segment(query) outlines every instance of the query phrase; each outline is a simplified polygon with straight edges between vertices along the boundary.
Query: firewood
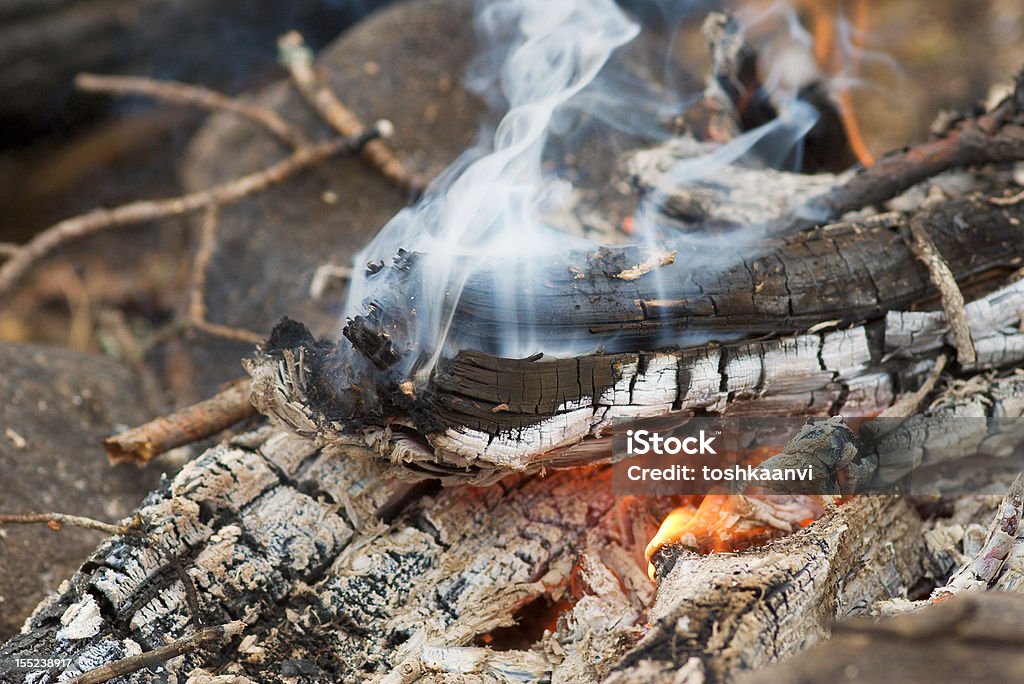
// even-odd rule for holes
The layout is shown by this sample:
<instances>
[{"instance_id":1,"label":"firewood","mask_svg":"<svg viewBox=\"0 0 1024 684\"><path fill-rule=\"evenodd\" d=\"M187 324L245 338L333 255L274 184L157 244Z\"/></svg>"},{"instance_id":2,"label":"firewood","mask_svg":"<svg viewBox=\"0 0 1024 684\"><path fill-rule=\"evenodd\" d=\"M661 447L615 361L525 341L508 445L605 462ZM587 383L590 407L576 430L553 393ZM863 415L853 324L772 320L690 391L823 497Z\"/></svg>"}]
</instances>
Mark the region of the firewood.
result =
<instances>
[{"instance_id":1,"label":"firewood","mask_svg":"<svg viewBox=\"0 0 1024 684\"><path fill-rule=\"evenodd\" d=\"M139 673L141 683L201 667L210 673L232 662L235 673L264 681L286 681L293 661L318 677L340 681L365 681L374 675L388 681L417 672L427 681L457 672L501 680L503 673L519 672L555 681L598 682L641 635L653 588L627 547L640 540L622 531L620 511L608 487L608 470L562 471L545 478L526 477L485 488L407 488L381 478L383 467L375 462L329 455L301 439L265 427L211 450L188 465L138 511L145 536L108 538L70 582L34 613L22 634L0 649L0 676L12 675L17 658L44 649L55 658L72 658L78 671L106 664L194 633L192 609L174 564L180 562L197 589L204 623L245 622L247 641L219 651L194 650L154 671ZM690 577L682 566L692 564L691 592L703 586L699 606L741 607L738 622L768 615L726 590L739 563L766 569L757 577L779 580L787 568L809 566L808 586L845 605L866 605L857 592L877 587L871 559L875 553L898 553L892 582L913 583L909 559L920 544L918 516L904 503L882 498L867 498L831 513L819 523L776 546L750 551L730 562L727 555L678 561L673 577ZM534 634L505 652L481 648L515 620L529 620L527 606L551 606L550 624L523 625ZM844 542L869 520L886 531L871 550ZM660 603L664 612L684 590L676 587ZM840 589L822 577L849 577ZM779 558L790 558L789 565L766 571ZM659 611L656 629L672 620Z\"/></svg>"},{"instance_id":2,"label":"firewood","mask_svg":"<svg viewBox=\"0 0 1024 684\"><path fill-rule=\"evenodd\" d=\"M762 549L700 557L695 554L680 555L661 580L657 602L651 612L651 630L620 664L607 682L617 684L640 680L646 673L656 676L643 681L673 682L674 670L684 663L703 677L692 681L721 682L793 654L828 636L831 624L836 618L866 613L876 595L902 591L922 575L921 521L904 500L893 497L864 497L835 510L805 530Z\"/></svg>"},{"instance_id":3,"label":"firewood","mask_svg":"<svg viewBox=\"0 0 1024 684\"><path fill-rule=\"evenodd\" d=\"M504 472L605 461L611 457L608 437L617 425L636 419L675 413L684 416L699 411L737 415L874 415L890 406L898 394L913 391L927 379L944 346L948 329L942 311L889 312L884 321L769 340L713 344L685 350L626 354L599 354L550 361L502 359L466 350L441 363L426 390L408 395L400 387L372 386L376 373L362 378L350 390L342 389L352 364L349 351L328 341L315 341L298 323L281 324L262 353L246 363L254 382L253 401L260 410L291 430L329 444L359 445L404 467L408 476L442 477L449 481L490 481ZM966 304L965 316L979 354L971 369L1004 367L1024 359L1024 336L1015 331L1024 307L1024 282L1017 281Z\"/></svg>"}]
</instances>

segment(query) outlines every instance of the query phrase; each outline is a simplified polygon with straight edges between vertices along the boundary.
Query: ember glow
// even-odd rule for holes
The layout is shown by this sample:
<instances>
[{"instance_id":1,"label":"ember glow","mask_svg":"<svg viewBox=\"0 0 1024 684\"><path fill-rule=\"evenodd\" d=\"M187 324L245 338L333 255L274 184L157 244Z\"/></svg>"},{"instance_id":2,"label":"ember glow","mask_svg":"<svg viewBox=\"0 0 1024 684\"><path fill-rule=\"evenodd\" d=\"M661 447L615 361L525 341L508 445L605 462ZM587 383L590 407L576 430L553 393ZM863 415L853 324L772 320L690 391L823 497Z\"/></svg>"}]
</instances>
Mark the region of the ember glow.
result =
<instances>
[{"instance_id":1,"label":"ember glow","mask_svg":"<svg viewBox=\"0 0 1024 684\"><path fill-rule=\"evenodd\" d=\"M690 505L675 509L666 517L658 531L646 548L645 554L649 563L648 574L654 581L656 569L651 560L658 551L669 544L679 543L688 549L701 553L730 552L752 547L792 533L809 524L823 514L828 499L821 496L764 494L739 495L735 494L712 494L705 497L696 508Z\"/></svg>"}]
</instances>

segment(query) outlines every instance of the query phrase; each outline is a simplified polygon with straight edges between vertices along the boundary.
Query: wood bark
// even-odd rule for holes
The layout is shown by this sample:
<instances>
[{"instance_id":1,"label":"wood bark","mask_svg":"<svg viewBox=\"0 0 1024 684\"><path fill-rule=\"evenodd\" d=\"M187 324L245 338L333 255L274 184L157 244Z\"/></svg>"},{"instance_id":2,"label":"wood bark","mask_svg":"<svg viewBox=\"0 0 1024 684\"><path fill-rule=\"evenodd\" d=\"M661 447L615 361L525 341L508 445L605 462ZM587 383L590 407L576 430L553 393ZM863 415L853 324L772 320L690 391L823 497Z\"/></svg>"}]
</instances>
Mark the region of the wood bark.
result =
<instances>
[{"instance_id":1,"label":"wood bark","mask_svg":"<svg viewBox=\"0 0 1024 684\"><path fill-rule=\"evenodd\" d=\"M448 337L462 347L497 354L510 330L528 326L539 349L563 347L567 341L586 341L609 352L656 348L688 334L716 338L736 332L748 336L799 332L823 321L856 322L883 315L889 310L903 308L937 294L926 268L916 260L901 226L911 219L909 215L890 215L885 222L845 223L757 244L725 240L713 246L704 241L669 241L659 250L674 253L674 259L636 279L622 279L621 274L649 261L651 254L642 247L605 247L592 252L577 252L520 263L494 263L475 268L460 296ZM1000 206L982 197L946 201L912 215L926 230L960 284L993 269L1011 269L1021 255L1024 208L1018 205ZM345 334L376 367L391 368L408 355L416 335L415 302L419 264L415 255L405 254L369 278L378 296L365 304L365 314L350 322ZM494 293L506 268L535 274L519 295L533 302L528 321L522 311L508 309Z\"/></svg>"},{"instance_id":2,"label":"wood bark","mask_svg":"<svg viewBox=\"0 0 1024 684\"><path fill-rule=\"evenodd\" d=\"M24 632L0 649L0 679L29 676L15 664L18 657L71 658L66 676L187 635L194 625L244 620L246 637L220 649L193 652L160 668L135 675L132 682L161 681L172 673L182 676L200 665L215 673L222 668L257 681L287 681L296 673L345 682L362 682L413 667L425 674L473 665L493 681L524 667L540 676L559 668L574 672L593 672L586 681L596 681L605 668L589 656L602 653L608 667L639 635L644 609L654 592L632 547L645 543L648 531L624 533L605 469L513 480L484 489L411 487L383 478L378 462L323 453L306 440L265 427L210 450L192 462L140 509L144 537L113 537L103 543L79 572L31 616ZM483 657L483 638L495 638L524 611L571 599L570 579L584 583L575 619L534 651L514 648ZM196 586L201 614L192 614L182 573ZM32 673L34 682L56 682L63 674L60 668ZM590 619L611 608L618 612L599 626ZM576 567L581 552L589 554L584 567ZM532 638L541 642L543 623Z\"/></svg>"},{"instance_id":3,"label":"wood bark","mask_svg":"<svg viewBox=\"0 0 1024 684\"><path fill-rule=\"evenodd\" d=\"M32 682L51 682L193 633L194 625L244 621L245 636L215 649L193 651L160 667L133 674L132 682L164 681L168 676L227 674L266 682L287 681L298 675L343 682L446 681L461 675L480 682L506 682L525 678L565 682L600 682L644 633L655 591L636 555L651 533L640 506L611 497L606 468L513 478L487 488L405 486L382 478L379 462L324 453L306 440L265 427L210 450L191 463L139 510L145 536L108 538L72 579L35 611L21 634L0 648L0 678L27 677L15 660L40 654L71 659L71 667L31 672ZM710 611L720 620L766 627L769 612L753 592L736 592L736 569L751 569L750 581L774 582L787 597L798 588L781 586L783 575L794 572L800 590L854 609L880 597L899 595L917 576L920 518L904 503L872 496L828 513L823 520L789 539L739 555L682 556L662 581L653 630L641 644L659 638L679 608ZM880 524L877 543L866 549L851 542L869 524ZM195 587L200 613L193 614L183 576ZM823 622L821 603L794 600L791 605L804 604ZM809 610L801 607L790 616L793 625ZM789 653L808 639L777 648ZM893 574L879 578L876 562ZM520 621L518 630L502 630Z\"/></svg>"},{"instance_id":4,"label":"wood bark","mask_svg":"<svg viewBox=\"0 0 1024 684\"><path fill-rule=\"evenodd\" d=\"M359 445L402 466L407 475L485 482L505 472L610 460L610 436L618 426L636 419L672 414L686 416L703 412L731 415L874 415L891 404L897 395L916 389L948 342L949 330L942 311L889 312L885 320L849 328L803 334L771 340L715 344L686 350L631 354L602 354L548 361L502 359L467 350L442 363L425 392L412 397L393 387L386 413L368 409L356 431L347 415L358 389L344 395L346 363L338 348L328 342L315 342L297 323L280 326L266 353L248 362L257 408L292 430L327 444ZM1024 338L1017 330L1024 304L1024 285L1019 280L967 304L964 312L979 354L970 370L1004 367L1024 359Z\"/></svg>"},{"instance_id":5,"label":"wood bark","mask_svg":"<svg viewBox=\"0 0 1024 684\"><path fill-rule=\"evenodd\" d=\"M888 497L865 497L836 509L804 531L755 551L701 557L684 552L661 581L657 603L651 613L651 630L608 679L608 684L636 681L671 682L727 682L743 671L753 670L797 652L826 637L835 618L867 613L876 597L902 593L922 575L921 520L902 499ZM681 667L691 672L686 679L673 679Z\"/></svg>"}]
</instances>

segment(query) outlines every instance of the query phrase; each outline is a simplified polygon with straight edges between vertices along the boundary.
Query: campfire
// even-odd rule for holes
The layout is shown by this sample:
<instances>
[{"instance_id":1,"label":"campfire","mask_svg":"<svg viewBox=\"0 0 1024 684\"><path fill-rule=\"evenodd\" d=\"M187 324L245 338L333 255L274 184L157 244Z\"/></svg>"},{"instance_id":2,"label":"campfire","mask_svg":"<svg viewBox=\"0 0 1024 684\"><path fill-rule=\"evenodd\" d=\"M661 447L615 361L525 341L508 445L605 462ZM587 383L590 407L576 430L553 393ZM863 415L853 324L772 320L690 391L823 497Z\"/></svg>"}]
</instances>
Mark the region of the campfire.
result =
<instances>
[{"instance_id":1,"label":"campfire","mask_svg":"<svg viewBox=\"0 0 1024 684\"><path fill-rule=\"evenodd\" d=\"M404 168L381 138L390 125L361 128L317 74L301 37L291 33L278 47L298 91L344 138L319 146L295 140L294 165L352 149L415 197L357 256L338 334L321 337L300 321L285 317L243 362L249 379L209 402L107 440L111 459L143 464L161 451L220 435L164 483L0 651L0 667L44 650L64 665L32 669L22 681L49 682L151 655L127 681L676 682L784 681L812 658L842 660L843 629L837 620L894 616L913 633L917 613L936 612L980 589L1019 592L1024 566L1021 414L1024 410L1024 193L1024 75L1011 75L977 111L940 115L927 142L885 153L860 129L855 90L863 62L881 59L868 48L869 3L745 2L696 21L709 69L699 88L675 91L640 58L663 37L610 0L554 2L479 2L480 55L469 73L496 114L478 144L427 185ZM229 185L180 206L205 211L202 235L213 235L219 206L242 196ZM0 272L0 284L16 280L28 267L16 256ZM201 295L189 304L198 330L208 325ZM290 140L290 124L272 117L268 127ZM1001 638L980 628L971 643Z\"/></svg>"}]
</instances>

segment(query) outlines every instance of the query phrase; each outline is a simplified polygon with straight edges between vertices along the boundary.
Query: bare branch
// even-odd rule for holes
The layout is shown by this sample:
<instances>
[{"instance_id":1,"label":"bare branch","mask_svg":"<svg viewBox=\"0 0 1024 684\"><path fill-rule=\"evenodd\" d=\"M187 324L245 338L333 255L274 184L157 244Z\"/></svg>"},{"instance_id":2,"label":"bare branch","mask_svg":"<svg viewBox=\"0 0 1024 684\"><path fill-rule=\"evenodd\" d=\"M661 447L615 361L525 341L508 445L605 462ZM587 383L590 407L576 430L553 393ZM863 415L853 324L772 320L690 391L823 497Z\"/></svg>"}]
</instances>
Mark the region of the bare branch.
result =
<instances>
[{"instance_id":1,"label":"bare branch","mask_svg":"<svg viewBox=\"0 0 1024 684\"><path fill-rule=\"evenodd\" d=\"M98 684L162 663L179 656L196 650L207 643L229 639L242 633L246 627L243 621L233 621L219 626L209 627L155 649L98 667L68 681L68 684Z\"/></svg>"},{"instance_id":2,"label":"bare branch","mask_svg":"<svg viewBox=\"0 0 1024 684\"><path fill-rule=\"evenodd\" d=\"M218 433L254 414L255 410L249 399L250 383L246 380L235 383L213 397L109 438L104 443L109 460L113 463L129 462L142 466L157 455L175 447L190 443Z\"/></svg>"},{"instance_id":3,"label":"bare branch","mask_svg":"<svg viewBox=\"0 0 1024 684\"><path fill-rule=\"evenodd\" d=\"M355 152L380 134L376 127L354 136L340 137L312 146L300 148L284 159L264 169L207 189L168 199L137 201L112 209L99 208L62 221L39 233L0 267L0 297L5 296L39 259L71 240L112 228L175 216L182 216L213 205L224 207L233 204L248 196L265 190L284 181L300 171L339 154Z\"/></svg>"},{"instance_id":4,"label":"bare branch","mask_svg":"<svg viewBox=\"0 0 1024 684\"><path fill-rule=\"evenodd\" d=\"M243 101L203 87L171 81L163 81L142 77L100 75L82 72L75 78L75 87L82 91L115 95L139 95L170 103L182 104L212 110L226 111L247 119L260 126L291 148L295 149L307 146L309 142L305 135L271 109L247 103Z\"/></svg>"},{"instance_id":5,"label":"bare branch","mask_svg":"<svg viewBox=\"0 0 1024 684\"><path fill-rule=\"evenodd\" d=\"M219 207L212 205L207 208L201 225L199 245L193 263L191 288L189 302L189 317L191 321L205 321L207 311L204 295L209 265L214 251L219 217Z\"/></svg>"},{"instance_id":6,"label":"bare branch","mask_svg":"<svg viewBox=\"0 0 1024 684\"><path fill-rule=\"evenodd\" d=\"M135 523L124 525L112 524L85 517L53 512L45 513L9 514L0 514L0 526L8 524L21 524L46 523L53 531L59 531L65 525L104 532L110 535L121 535L135 532Z\"/></svg>"},{"instance_id":7,"label":"bare branch","mask_svg":"<svg viewBox=\"0 0 1024 684\"><path fill-rule=\"evenodd\" d=\"M927 267L931 281L939 291L941 300L957 351L958 361L962 364L973 364L978 358L967 320L964 297L957 283L956 278L947 262L942 256L928 233L928 229L918 216L914 216L910 222L910 230L913 240L910 247L916 257Z\"/></svg>"},{"instance_id":8,"label":"bare branch","mask_svg":"<svg viewBox=\"0 0 1024 684\"><path fill-rule=\"evenodd\" d=\"M303 37L297 32L293 31L282 36L278 41L279 61L289 72L298 91L331 127L340 134L345 136L358 135L365 127L356 114L342 103L329 87L315 72L312 51L305 45ZM386 143L378 139L367 144L361 151L361 156L389 181L398 187L416 194L422 192L424 184L423 180L411 174Z\"/></svg>"}]
</instances>

